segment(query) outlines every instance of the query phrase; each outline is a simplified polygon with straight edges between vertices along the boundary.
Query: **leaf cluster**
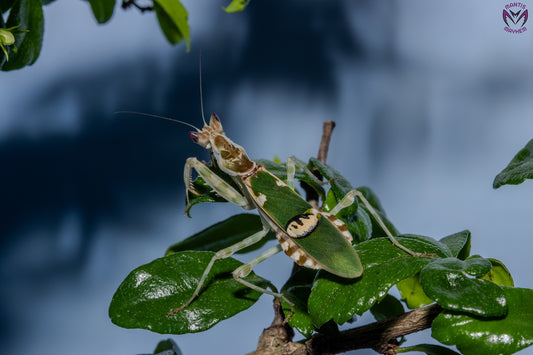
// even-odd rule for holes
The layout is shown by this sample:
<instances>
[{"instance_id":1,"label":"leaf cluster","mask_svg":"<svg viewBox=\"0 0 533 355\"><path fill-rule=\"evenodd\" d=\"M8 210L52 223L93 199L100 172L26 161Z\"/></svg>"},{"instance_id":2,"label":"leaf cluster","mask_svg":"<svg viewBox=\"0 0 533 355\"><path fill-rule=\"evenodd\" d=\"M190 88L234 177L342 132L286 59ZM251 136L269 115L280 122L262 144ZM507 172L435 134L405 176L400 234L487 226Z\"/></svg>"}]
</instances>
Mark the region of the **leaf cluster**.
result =
<instances>
[{"instance_id":1,"label":"leaf cluster","mask_svg":"<svg viewBox=\"0 0 533 355\"><path fill-rule=\"evenodd\" d=\"M354 238L353 245L360 257L364 270L360 278L346 279L335 276L323 270L297 269L285 283L280 291L296 306L288 324L308 339L316 333L331 335L339 334L339 325L354 321L357 316L369 311L379 320L403 314L406 307L414 309L436 302L443 309L432 324L432 336L443 344L456 346L463 354L511 354L533 344L533 290L515 288L510 273L500 261L470 254L471 244L471 232L465 230L439 239L417 235L399 233L388 219L378 197L369 187L359 187L401 244L425 256L414 257L396 247L388 240L363 204L356 203L337 214L348 226ZM109 314L113 323L126 328L141 328L165 334L183 334L203 331L253 305L262 294L244 287L233 279L231 272L242 263L232 258L217 260L204 289L192 304L177 314L167 317L166 313L189 299L214 252L233 244L261 229L261 217L251 214L239 214L216 224L170 247L164 256L134 270L128 275L116 292L110 305ZM322 198L324 211L328 211L353 187L337 170L312 158L307 168L316 169L331 185L327 192L300 168L296 172L296 178L310 184ZM191 205L206 202L221 202L221 198L214 193L200 177L193 182L199 195L189 194ZM429 354L450 354L454 351L435 345L422 344L402 350L424 351ZM260 160L270 171L281 179L286 179L285 164ZM258 286L275 288L267 279L252 273L245 279ZM396 285L401 295L401 301L390 294L389 290ZM282 302L286 314L291 313L291 306ZM246 253L262 245L255 245L240 252ZM266 240L275 239L271 233Z\"/></svg>"},{"instance_id":2,"label":"leaf cluster","mask_svg":"<svg viewBox=\"0 0 533 355\"><path fill-rule=\"evenodd\" d=\"M33 64L39 56L42 45L44 29L44 19L42 7L55 0L0 0L0 69L4 71L19 69ZM179 0L152 0L150 6L142 6L137 4L136 0L122 0L122 8L134 7L143 12L147 11L154 12L165 38L173 45L184 41L188 52L190 48L190 32L187 11ZM107 23L112 17L116 4L116 0L87 0L96 20L99 24ZM224 10L228 13L242 11L248 4L249 0L233 0ZM3 20L7 14L7 20Z\"/></svg>"}]
</instances>

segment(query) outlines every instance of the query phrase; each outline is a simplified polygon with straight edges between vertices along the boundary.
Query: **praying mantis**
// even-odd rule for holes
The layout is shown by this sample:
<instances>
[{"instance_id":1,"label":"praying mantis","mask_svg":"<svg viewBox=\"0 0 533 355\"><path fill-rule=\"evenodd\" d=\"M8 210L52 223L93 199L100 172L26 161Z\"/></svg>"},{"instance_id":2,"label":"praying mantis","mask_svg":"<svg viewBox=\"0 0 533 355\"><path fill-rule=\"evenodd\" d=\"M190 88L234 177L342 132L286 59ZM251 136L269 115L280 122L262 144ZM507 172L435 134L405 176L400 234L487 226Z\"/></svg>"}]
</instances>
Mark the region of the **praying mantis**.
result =
<instances>
[{"instance_id":1,"label":"praying mantis","mask_svg":"<svg viewBox=\"0 0 533 355\"><path fill-rule=\"evenodd\" d=\"M247 209L256 209L261 219L263 229L238 242L215 253L205 269L193 293L187 302L167 313L167 318L172 316L189 306L198 296L216 260L230 257L237 252L260 241L272 230L280 243L263 252L252 260L235 269L232 274L236 281L254 290L271 295L286 302L293 309L294 304L281 293L262 288L243 279L251 273L254 267L272 256L282 251L294 260L298 265L313 269L322 269L340 277L352 279L360 277L364 271L358 255L351 243L352 239L347 227L336 215L343 209L353 204L356 198L360 199L394 245L413 256L427 256L420 253L414 252L400 244L394 237L375 210L362 193L355 189L349 191L328 214L313 207L295 190L294 181L296 166L306 169L305 165L293 157L287 158L287 178L286 182L273 175L262 165L256 163L249 158L244 148L234 142L225 135L220 119L216 114L212 114L208 125L205 121L201 130L187 123L178 121L194 128L189 134L192 141L207 149L213 160L213 164L234 181L237 187L236 189L195 157L188 158L185 164L184 173L187 201L187 211L190 207L189 192L199 195L194 187L192 178L193 170L220 196L229 202Z\"/></svg>"}]
</instances>

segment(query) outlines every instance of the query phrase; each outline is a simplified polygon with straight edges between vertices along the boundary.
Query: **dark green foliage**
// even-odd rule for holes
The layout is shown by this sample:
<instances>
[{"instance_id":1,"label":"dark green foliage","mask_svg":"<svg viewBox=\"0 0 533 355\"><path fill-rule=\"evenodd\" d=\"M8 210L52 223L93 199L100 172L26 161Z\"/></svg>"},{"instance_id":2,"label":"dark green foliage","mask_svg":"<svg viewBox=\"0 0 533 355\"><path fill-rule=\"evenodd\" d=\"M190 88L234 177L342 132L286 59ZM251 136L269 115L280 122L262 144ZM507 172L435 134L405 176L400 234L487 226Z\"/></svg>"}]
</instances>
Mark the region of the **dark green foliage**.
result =
<instances>
[{"instance_id":1,"label":"dark green foliage","mask_svg":"<svg viewBox=\"0 0 533 355\"><path fill-rule=\"evenodd\" d=\"M7 29L15 26L15 44L3 45L0 38L0 44L3 48L0 48L0 69L4 71L19 69L34 63L39 56L42 44L44 29L44 22L42 6L53 2L55 0L0 0L0 29ZM152 7L143 8L143 10L154 10L161 29L168 42L174 45L184 41L188 52L190 48L190 34L187 11L179 0L154 0ZM116 0L86 0L89 4L96 21L101 24L108 22L112 17L116 4ZM235 12L242 11L248 4L249 0L233 0L224 10L228 12ZM4 14L10 10L8 19L4 21ZM8 51L9 61L4 53L4 49Z\"/></svg>"},{"instance_id":2,"label":"dark green foliage","mask_svg":"<svg viewBox=\"0 0 533 355\"><path fill-rule=\"evenodd\" d=\"M300 268L288 279L281 291L294 305L294 312L288 323L308 339L316 332L331 335L339 333L338 326L369 310L378 321L404 313L404 308L400 301L387 293L396 284L408 307L415 308L436 302L444 309L432 324L433 336L444 344L455 345L465 354L509 354L533 344L533 290L511 288L513 281L508 269L498 260L469 255L471 247L471 234L467 230L452 234L439 240L428 237L405 234L399 235L390 222L386 221L401 244L423 256L412 256L394 246L388 238L382 238L383 234L363 203L356 203L355 207L342 210L340 216L348 225L351 232L356 231L354 247L361 261L364 271L360 277L351 279L338 277L325 271ZM230 273L242 263L230 258L217 261L200 294L187 308L168 318L166 314L189 299L214 251L227 247L261 229L261 220L257 215L239 214L216 224L170 247L166 257L158 259L133 271L124 281L113 298L109 312L113 322L125 328L142 328L161 333L181 334L203 331L217 323L250 307L261 295L235 281ZM327 192L301 169L297 169L297 178L310 184L322 198L324 211L330 210L353 186L335 169L312 159L309 166L316 167L332 188ZM193 182L199 195L189 194L191 203L222 201L200 177ZM457 353L439 345L421 344L397 350L401 352L418 351L438 355L451 355ZM262 160L262 164L277 177L286 180L286 165ZM359 189L383 218L385 214L378 198L369 188L364 187ZM269 281L251 274L245 279L262 287L273 287ZM269 189L268 203L277 197L274 185L255 187ZM233 185L232 180L219 170L212 170ZM263 241L242 251L246 252L262 246ZM285 314L291 313L291 307L282 301ZM270 233L266 239L274 239L274 234Z\"/></svg>"},{"instance_id":3,"label":"dark green foliage","mask_svg":"<svg viewBox=\"0 0 533 355\"><path fill-rule=\"evenodd\" d=\"M533 140L530 140L524 148L518 152L505 169L498 174L494 180L493 184L493 188L498 188L503 185L510 184L516 185L521 183L528 179L533 179Z\"/></svg>"}]
</instances>

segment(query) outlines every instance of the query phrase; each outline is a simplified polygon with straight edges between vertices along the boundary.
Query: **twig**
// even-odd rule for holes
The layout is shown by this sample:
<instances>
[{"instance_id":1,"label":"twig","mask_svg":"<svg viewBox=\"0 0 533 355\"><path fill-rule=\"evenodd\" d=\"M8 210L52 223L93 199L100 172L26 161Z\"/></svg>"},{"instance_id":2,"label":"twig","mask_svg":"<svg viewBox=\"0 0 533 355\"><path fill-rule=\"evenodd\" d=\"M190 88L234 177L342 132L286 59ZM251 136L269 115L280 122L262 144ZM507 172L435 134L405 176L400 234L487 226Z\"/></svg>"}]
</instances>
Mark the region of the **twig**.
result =
<instances>
[{"instance_id":1,"label":"twig","mask_svg":"<svg viewBox=\"0 0 533 355\"><path fill-rule=\"evenodd\" d=\"M131 6L135 7L143 13L146 11L151 11L153 10L153 6L142 6L138 4L137 4L135 0L123 0L121 7L124 9L127 9L131 7Z\"/></svg>"}]
</instances>

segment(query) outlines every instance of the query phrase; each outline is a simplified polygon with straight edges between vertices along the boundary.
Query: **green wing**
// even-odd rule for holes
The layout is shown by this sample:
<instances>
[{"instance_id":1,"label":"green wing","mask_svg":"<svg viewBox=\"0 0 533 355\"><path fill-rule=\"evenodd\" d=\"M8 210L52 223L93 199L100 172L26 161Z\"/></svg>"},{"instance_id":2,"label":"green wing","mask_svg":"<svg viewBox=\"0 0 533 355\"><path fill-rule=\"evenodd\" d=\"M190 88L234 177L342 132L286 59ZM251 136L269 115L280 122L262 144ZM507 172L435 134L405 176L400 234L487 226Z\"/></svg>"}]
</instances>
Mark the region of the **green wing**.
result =
<instances>
[{"instance_id":1,"label":"green wing","mask_svg":"<svg viewBox=\"0 0 533 355\"><path fill-rule=\"evenodd\" d=\"M291 238L292 241L323 269L338 276L349 278L354 278L360 276L363 270L359 257L351 244L333 224L325 217L320 215L318 224L312 233L303 238ZM311 205L279 179L260 166L257 173L244 181L262 214L284 230L287 224L293 217L307 213L312 209Z\"/></svg>"}]
</instances>

